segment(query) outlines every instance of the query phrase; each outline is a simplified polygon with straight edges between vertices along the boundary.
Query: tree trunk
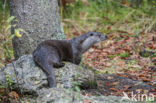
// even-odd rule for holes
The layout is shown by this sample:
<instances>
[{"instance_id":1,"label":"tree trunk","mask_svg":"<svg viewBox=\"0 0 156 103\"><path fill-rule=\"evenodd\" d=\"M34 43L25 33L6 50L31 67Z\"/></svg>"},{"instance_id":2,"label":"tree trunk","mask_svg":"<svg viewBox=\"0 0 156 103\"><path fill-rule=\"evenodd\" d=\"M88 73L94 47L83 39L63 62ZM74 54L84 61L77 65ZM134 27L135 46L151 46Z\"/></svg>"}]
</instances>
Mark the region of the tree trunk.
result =
<instances>
[{"instance_id":1,"label":"tree trunk","mask_svg":"<svg viewBox=\"0 0 156 103\"><path fill-rule=\"evenodd\" d=\"M143 2L143 0L131 0L131 6L134 8L138 8Z\"/></svg>"},{"instance_id":2,"label":"tree trunk","mask_svg":"<svg viewBox=\"0 0 156 103\"><path fill-rule=\"evenodd\" d=\"M10 12L11 16L15 16L18 21L16 24L17 24L16 28L21 28L25 30L26 32L27 33L22 33L22 37L20 38L14 37L12 41L14 50L14 55L16 60L17 59L21 56L25 54L29 54L32 53L39 43L45 40L50 39L63 39L65 38L61 24L58 9L58 4L57 0L10 0ZM15 28L12 27L12 34ZM12 24L14 24L13 22Z\"/></svg>"}]
</instances>

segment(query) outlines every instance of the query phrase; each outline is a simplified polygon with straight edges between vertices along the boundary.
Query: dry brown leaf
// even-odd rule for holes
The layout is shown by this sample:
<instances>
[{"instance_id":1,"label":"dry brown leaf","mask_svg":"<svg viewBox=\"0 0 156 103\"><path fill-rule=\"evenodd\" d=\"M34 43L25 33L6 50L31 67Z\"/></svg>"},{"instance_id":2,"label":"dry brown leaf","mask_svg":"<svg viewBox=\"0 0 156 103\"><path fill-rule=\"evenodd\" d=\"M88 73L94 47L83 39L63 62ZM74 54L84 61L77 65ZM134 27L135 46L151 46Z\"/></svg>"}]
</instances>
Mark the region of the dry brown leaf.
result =
<instances>
[{"instance_id":1,"label":"dry brown leaf","mask_svg":"<svg viewBox=\"0 0 156 103\"><path fill-rule=\"evenodd\" d=\"M145 77L140 78L145 82L150 82L151 80Z\"/></svg>"},{"instance_id":2,"label":"dry brown leaf","mask_svg":"<svg viewBox=\"0 0 156 103\"><path fill-rule=\"evenodd\" d=\"M107 79L110 80L115 79L113 77L109 76L108 75Z\"/></svg>"},{"instance_id":3,"label":"dry brown leaf","mask_svg":"<svg viewBox=\"0 0 156 103\"><path fill-rule=\"evenodd\" d=\"M125 64L125 62L123 61L119 61L118 64L118 66L124 66Z\"/></svg>"},{"instance_id":4,"label":"dry brown leaf","mask_svg":"<svg viewBox=\"0 0 156 103\"><path fill-rule=\"evenodd\" d=\"M0 93L1 95L5 94L6 91L5 88L0 88Z\"/></svg>"},{"instance_id":5,"label":"dry brown leaf","mask_svg":"<svg viewBox=\"0 0 156 103\"><path fill-rule=\"evenodd\" d=\"M107 62L105 64L106 67L110 67L111 65L111 63Z\"/></svg>"},{"instance_id":6,"label":"dry brown leaf","mask_svg":"<svg viewBox=\"0 0 156 103\"><path fill-rule=\"evenodd\" d=\"M11 97L17 100L19 97L19 95L14 91L13 91L9 93L9 97Z\"/></svg>"},{"instance_id":7,"label":"dry brown leaf","mask_svg":"<svg viewBox=\"0 0 156 103\"><path fill-rule=\"evenodd\" d=\"M144 77L146 75L142 74L139 74L138 77Z\"/></svg>"},{"instance_id":8,"label":"dry brown leaf","mask_svg":"<svg viewBox=\"0 0 156 103\"><path fill-rule=\"evenodd\" d=\"M91 4L87 1L89 0L80 0L82 1L84 5L89 6Z\"/></svg>"},{"instance_id":9,"label":"dry brown leaf","mask_svg":"<svg viewBox=\"0 0 156 103\"><path fill-rule=\"evenodd\" d=\"M143 90L144 92L144 94L148 94L149 92L149 90Z\"/></svg>"},{"instance_id":10,"label":"dry brown leaf","mask_svg":"<svg viewBox=\"0 0 156 103\"><path fill-rule=\"evenodd\" d=\"M136 89L136 90L139 94L142 90L143 89Z\"/></svg>"},{"instance_id":11,"label":"dry brown leaf","mask_svg":"<svg viewBox=\"0 0 156 103\"><path fill-rule=\"evenodd\" d=\"M152 60L153 63L156 64L156 57L153 57Z\"/></svg>"},{"instance_id":12,"label":"dry brown leaf","mask_svg":"<svg viewBox=\"0 0 156 103\"><path fill-rule=\"evenodd\" d=\"M113 82L112 85L118 85L120 83L118 82Z\"/></svg>"},{"instance_id":13,"label":"dry brown leaf","mask_svg":"<svg viewBox=\"0 0 156 103\"><path fill-rule=\"evenodd\" d=\"M128 85L124 85L123 88L124 86L124 90L127 90L132 86Z\"/></svg>"},{"instance_id":14,"label":"dry brown leaf","mask_svg":"<svg viewBox=\"0 0 156 103\"><path fill-rule=\"evenodd\" d=\"M110 90L114 91L118 91L117 90L116 88L110 88Z\"/></svg>"},{"instance_id":15,"label":"dry brown leaf","mask_svg":"<svg viewBox=\"0 0 156 103\"><path fill-rule=\"evenodd\" d=\"M83 103L92 103L91 100L90 100L87 98L86 97L83 101Z\"/></svg>"}]
</instances>

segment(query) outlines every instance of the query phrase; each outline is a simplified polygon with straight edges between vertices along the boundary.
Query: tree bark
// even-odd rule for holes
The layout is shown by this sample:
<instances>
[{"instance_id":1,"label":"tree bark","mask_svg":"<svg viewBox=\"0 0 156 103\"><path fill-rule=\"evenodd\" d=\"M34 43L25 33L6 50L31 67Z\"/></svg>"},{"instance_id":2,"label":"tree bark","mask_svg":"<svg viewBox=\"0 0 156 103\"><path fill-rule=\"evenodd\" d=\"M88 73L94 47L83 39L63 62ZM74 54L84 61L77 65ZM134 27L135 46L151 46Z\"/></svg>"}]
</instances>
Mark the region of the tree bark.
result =
<instances>
[{"instance_id":1,"label":"tree bark","mask_svg":"<svg viewBox=\"0 0 156 103\"><path fill-rule=\"evenodd\" d=\"M10 12L11 16L15 16L18 21L16 24L17 24L16 28L21 28L26 31L26 33L22 33L22 37L20 38L14 37L12 41L14 50L14 55L16 60L17 59L21 56L25 54L29 54L32 53L39 43L45 40L50 39L63 39L65 38L61 24L60 20L58 4L57 0L10 0ZM12 27L12 34L15 28ZM11 23L14 24L15 22Z\"/></svg>"}]
</instances>

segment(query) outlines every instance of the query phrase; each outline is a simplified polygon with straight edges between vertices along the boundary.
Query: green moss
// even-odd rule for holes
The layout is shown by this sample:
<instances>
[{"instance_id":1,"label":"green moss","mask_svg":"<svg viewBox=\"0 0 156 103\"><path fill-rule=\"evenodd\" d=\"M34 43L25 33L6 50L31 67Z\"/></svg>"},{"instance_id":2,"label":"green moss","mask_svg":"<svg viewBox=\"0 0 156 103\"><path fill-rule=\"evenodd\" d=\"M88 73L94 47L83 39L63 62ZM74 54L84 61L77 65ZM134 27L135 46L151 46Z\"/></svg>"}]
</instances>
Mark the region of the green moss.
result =
<instances>
[{"instance_id":1,"label":"green moss","mask_svg":"<svg viewBox=\"0 0 156 103\"><path fill-rule=\"evenodd\" d=\"M130 55L130 53L126 52L119 54L119 56L125 58L125 57L129 57Z\"/></svg>"},{"instance_id":2,"label":"green moss","mask_svg":"<svg viewBox=\"0 0 156 103\"><path fill-rule=\"evenodd\" d=\"M130 55L131 54L127 52L123 52L125 53L111 55L108 55L109 58L113 58L117 56L120 56L122 58L129 57Z\"/></svg>"},{"instance_id":3,"label":"green moss","mask_svg":"<svg viewBox=\"0 0 156 103\"><path fill-rule=\"evenodd\" d=\"M119 55L115 54L113 55L108 55L109 58L113 58Z\"/></svg>"}]
</instances>

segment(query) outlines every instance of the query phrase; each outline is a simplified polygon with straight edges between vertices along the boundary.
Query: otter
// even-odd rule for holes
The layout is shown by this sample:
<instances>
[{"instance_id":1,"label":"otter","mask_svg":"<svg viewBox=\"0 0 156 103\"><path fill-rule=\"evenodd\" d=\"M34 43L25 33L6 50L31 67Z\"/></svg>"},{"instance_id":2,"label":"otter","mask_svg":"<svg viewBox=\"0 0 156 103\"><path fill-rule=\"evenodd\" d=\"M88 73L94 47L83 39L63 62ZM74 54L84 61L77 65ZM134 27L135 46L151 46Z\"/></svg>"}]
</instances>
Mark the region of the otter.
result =
<instances>
[{"instance_id":1,"label":"otter","mask_svg":"<svg viewBox=\"0 0 156 103\"><path fill-rule=\"evenodd\" d=\"M56 87L56 83L54 70L53 67L58 68L63 67L65 64L61 61L67 61L78 65L80 63L82 54L86 51L93 45L96 43L104 41L107 37L101 33L97 32L89 32L87 33L82 35L74 38L70 40L48 40L44 41L38 45L38 47L34 50L33 55L34 60L36 64L40 66L46 74L48 83L50 88Z\"/></svg>"}]
</instances>

